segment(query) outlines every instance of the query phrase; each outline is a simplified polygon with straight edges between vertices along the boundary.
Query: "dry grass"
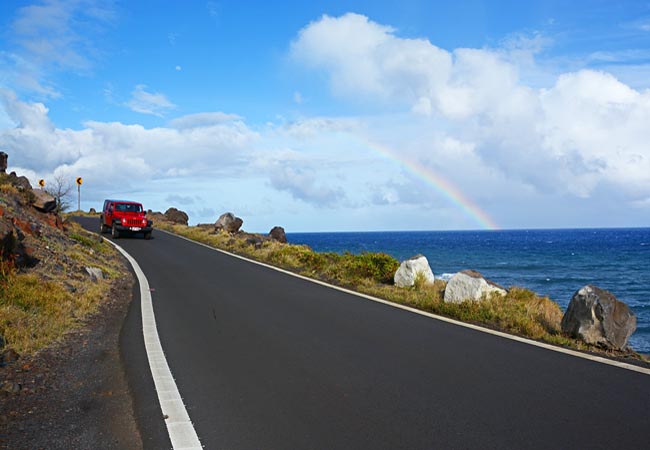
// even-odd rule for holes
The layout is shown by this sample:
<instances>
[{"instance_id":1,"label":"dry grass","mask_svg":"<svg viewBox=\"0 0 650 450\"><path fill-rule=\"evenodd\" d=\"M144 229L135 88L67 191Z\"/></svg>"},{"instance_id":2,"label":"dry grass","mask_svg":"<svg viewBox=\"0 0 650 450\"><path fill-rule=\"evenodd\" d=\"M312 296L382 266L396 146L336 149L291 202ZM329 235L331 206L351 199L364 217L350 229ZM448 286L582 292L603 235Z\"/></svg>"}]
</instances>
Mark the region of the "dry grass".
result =
<instances>
[{"instance_id":1,"label":"dry grass","mask_svg":"<svg viewBox=\"0 0 650 450\"><path fill-rule=\"evenodd\" d=\"M10 184L0 184L0 192L7 195L17 195L19 194L19 190L14 186Z\"/></svg>"},{"instance_id":2,"label":"dry grass","mask_svg":"<svg viewBox=\"0 0 650 450\"><path fill-rule=\"evenodd\" d=\"M12 273L11 269L5 267L2 281L0 285L0 330L7 344L20 353L32 353L59 339L68 331L78 325L80 320L89 314L96 311L103 293L108 289L109 281L100 281L89 285L83 289L72 292L60 283L54 282L43 282L37 275Z\"/></svg>"},{"instance_id":3,"label":"dry grass","mask_svg":"<svg viewBox=\"0 0 650 450\"><path fill-rule=\"evenodd\" d=\"M99 218L100 214L99 212L91 213L92 212L82 211L69 211L65 213L64 212L64 217L95 217Z\"/></svg>"},{"instance_id":4,"label":"dry grass","mask_svg":"<svg viewBox=\"0 0 650 450\"><path fill-rule=\"evenodd\" d=\"M87 232L75 224L70 224L68 239L42 238L42 244L50 249L52 255L59 258L53 264L59 267L60 271L55 274L49 273L43 265L53 262L46 261L27 272L18 271L9 261L0 261L0 334L4 339L6 346L12 348L21 354L31 354L62 338L65 334L79 326L85 317L97 311L100 305L107 297L113 280L126 272L116 251L108 244L99 241L97 235ZM105 279L96 281L92 281L89 275L84 271L84 267L97 267L101 269Z\"/></svg>"}]
</instances>

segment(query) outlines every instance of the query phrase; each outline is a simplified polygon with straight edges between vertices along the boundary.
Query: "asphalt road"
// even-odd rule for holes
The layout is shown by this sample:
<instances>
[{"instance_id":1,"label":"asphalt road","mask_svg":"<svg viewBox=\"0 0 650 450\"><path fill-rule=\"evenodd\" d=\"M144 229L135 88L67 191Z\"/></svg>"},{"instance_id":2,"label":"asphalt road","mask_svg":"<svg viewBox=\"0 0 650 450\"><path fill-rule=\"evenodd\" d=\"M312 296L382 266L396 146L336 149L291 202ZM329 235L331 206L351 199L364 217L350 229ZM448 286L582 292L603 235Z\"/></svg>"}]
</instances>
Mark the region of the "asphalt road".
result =
<instances>
[{"instance_id":1,"label":"asphalt road","mask_svg":"<svg viewBox=\"0 0 650 450\"><path fill-rule=\"evenodd\" d=\"M326 449L559 448L574 449L647 448L650 429L650 376L539 348L420 316L315 284L216 252L156 230L153 239L120 239L116 241L137 260L149 281L161 341L173 374L202 444L209 449ZM169 447L144 352L138 301L134 301L123 330L121 344L145 448ZM82 224L96 231L96 220L81 219Z\"/></svg>"}]
</instances>

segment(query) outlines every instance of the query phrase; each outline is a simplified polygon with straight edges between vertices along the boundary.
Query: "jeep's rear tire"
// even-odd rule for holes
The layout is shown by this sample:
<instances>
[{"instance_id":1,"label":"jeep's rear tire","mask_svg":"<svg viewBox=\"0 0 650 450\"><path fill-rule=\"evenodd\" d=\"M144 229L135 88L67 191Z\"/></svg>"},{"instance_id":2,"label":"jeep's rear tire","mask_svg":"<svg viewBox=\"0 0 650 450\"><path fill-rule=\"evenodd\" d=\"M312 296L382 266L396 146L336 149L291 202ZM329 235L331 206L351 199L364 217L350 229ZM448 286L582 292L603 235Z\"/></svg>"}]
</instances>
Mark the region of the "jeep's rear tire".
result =
<instances>
[{"instance_id":1,"label":"jeep's rear tire","mask_svg":"<svg viewBox=\"0 0 650 450\"><path fill-rule=\"evenodd\" d=\"M100 233L107 233L110 229L105 225L101 219L100 220Z\"/></svg>"},{"instance_id":2,"label":"jeep's rear tire","mask_svg":"<svg viewBox=\"0 0 650 450\"><path fill-rule=\"evenodd\" d=\"M147 240L151 239L152 233L150 230L149 232L145 232L144 235L144 239Z\"/></svg>"},{"instance_id":3,"label":"jeep's rear tire","mask_svg":"<svg viewBox=\"0 0 650 450\"><path fill-rule=\"evenodd\" d=\"M117 229L116 225L114 223L111 230L111 234L113 238L117 239L120 237L120 233Z\"/></svg>"}]
</instances>

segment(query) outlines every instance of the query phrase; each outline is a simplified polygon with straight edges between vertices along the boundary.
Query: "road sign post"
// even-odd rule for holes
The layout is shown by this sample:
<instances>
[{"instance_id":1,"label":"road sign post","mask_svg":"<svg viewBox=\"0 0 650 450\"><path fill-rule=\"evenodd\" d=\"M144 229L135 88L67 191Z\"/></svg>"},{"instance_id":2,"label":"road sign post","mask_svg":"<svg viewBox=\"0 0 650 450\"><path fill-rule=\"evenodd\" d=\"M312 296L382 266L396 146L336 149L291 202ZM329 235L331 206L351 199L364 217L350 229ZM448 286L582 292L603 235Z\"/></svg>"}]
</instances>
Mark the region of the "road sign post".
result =
<instances>
[{"instance_id":1,"label":"road sign post","mask_svg":"<svg viewBox=\"0 0 650 450\"><path fill-rule=\"evenodd\" d=\"M82 177L78 177L76 178L76 182L78 189L78 212L82 211L81 210L80 205L80 191L83 181Z\"/></svg>"},{"instance_id":2,"label":"road sign post","mask_svg":"<svg viewBox=\"0 0 650 450\"><path fill-rule=\"evenodd\" d=\"M44 179L40 179L38 183L41 189L43 189L45 185L45 181Z\"/></svg>"}]
</instances>

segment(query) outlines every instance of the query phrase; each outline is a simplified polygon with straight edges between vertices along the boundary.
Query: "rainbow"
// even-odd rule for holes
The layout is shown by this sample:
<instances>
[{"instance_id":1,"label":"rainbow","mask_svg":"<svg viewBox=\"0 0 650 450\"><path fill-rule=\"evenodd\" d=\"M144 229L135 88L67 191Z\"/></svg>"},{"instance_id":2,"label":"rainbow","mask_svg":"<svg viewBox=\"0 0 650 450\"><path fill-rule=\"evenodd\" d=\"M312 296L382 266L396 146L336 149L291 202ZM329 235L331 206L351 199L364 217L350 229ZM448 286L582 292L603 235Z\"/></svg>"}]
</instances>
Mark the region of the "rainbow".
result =
<instances>
[{"instance_id":1,"label":"rainbow","mask_svg":"<svg viewBox=\"0 0 650 450\"><path fill-rule=\"evenodd\" d=\"M361 141L364 146L378 153L385 158L392 162L396 163L410 173L430 186L466 215L470 219L477 224L480 228L490 230L500 230L499 225L483 210L479 206L466 196L451 182L441 175L431 169L397 154L397 153L387 146L373 141L364 136L354 136Z\"/></svg>"}]
</instances>

